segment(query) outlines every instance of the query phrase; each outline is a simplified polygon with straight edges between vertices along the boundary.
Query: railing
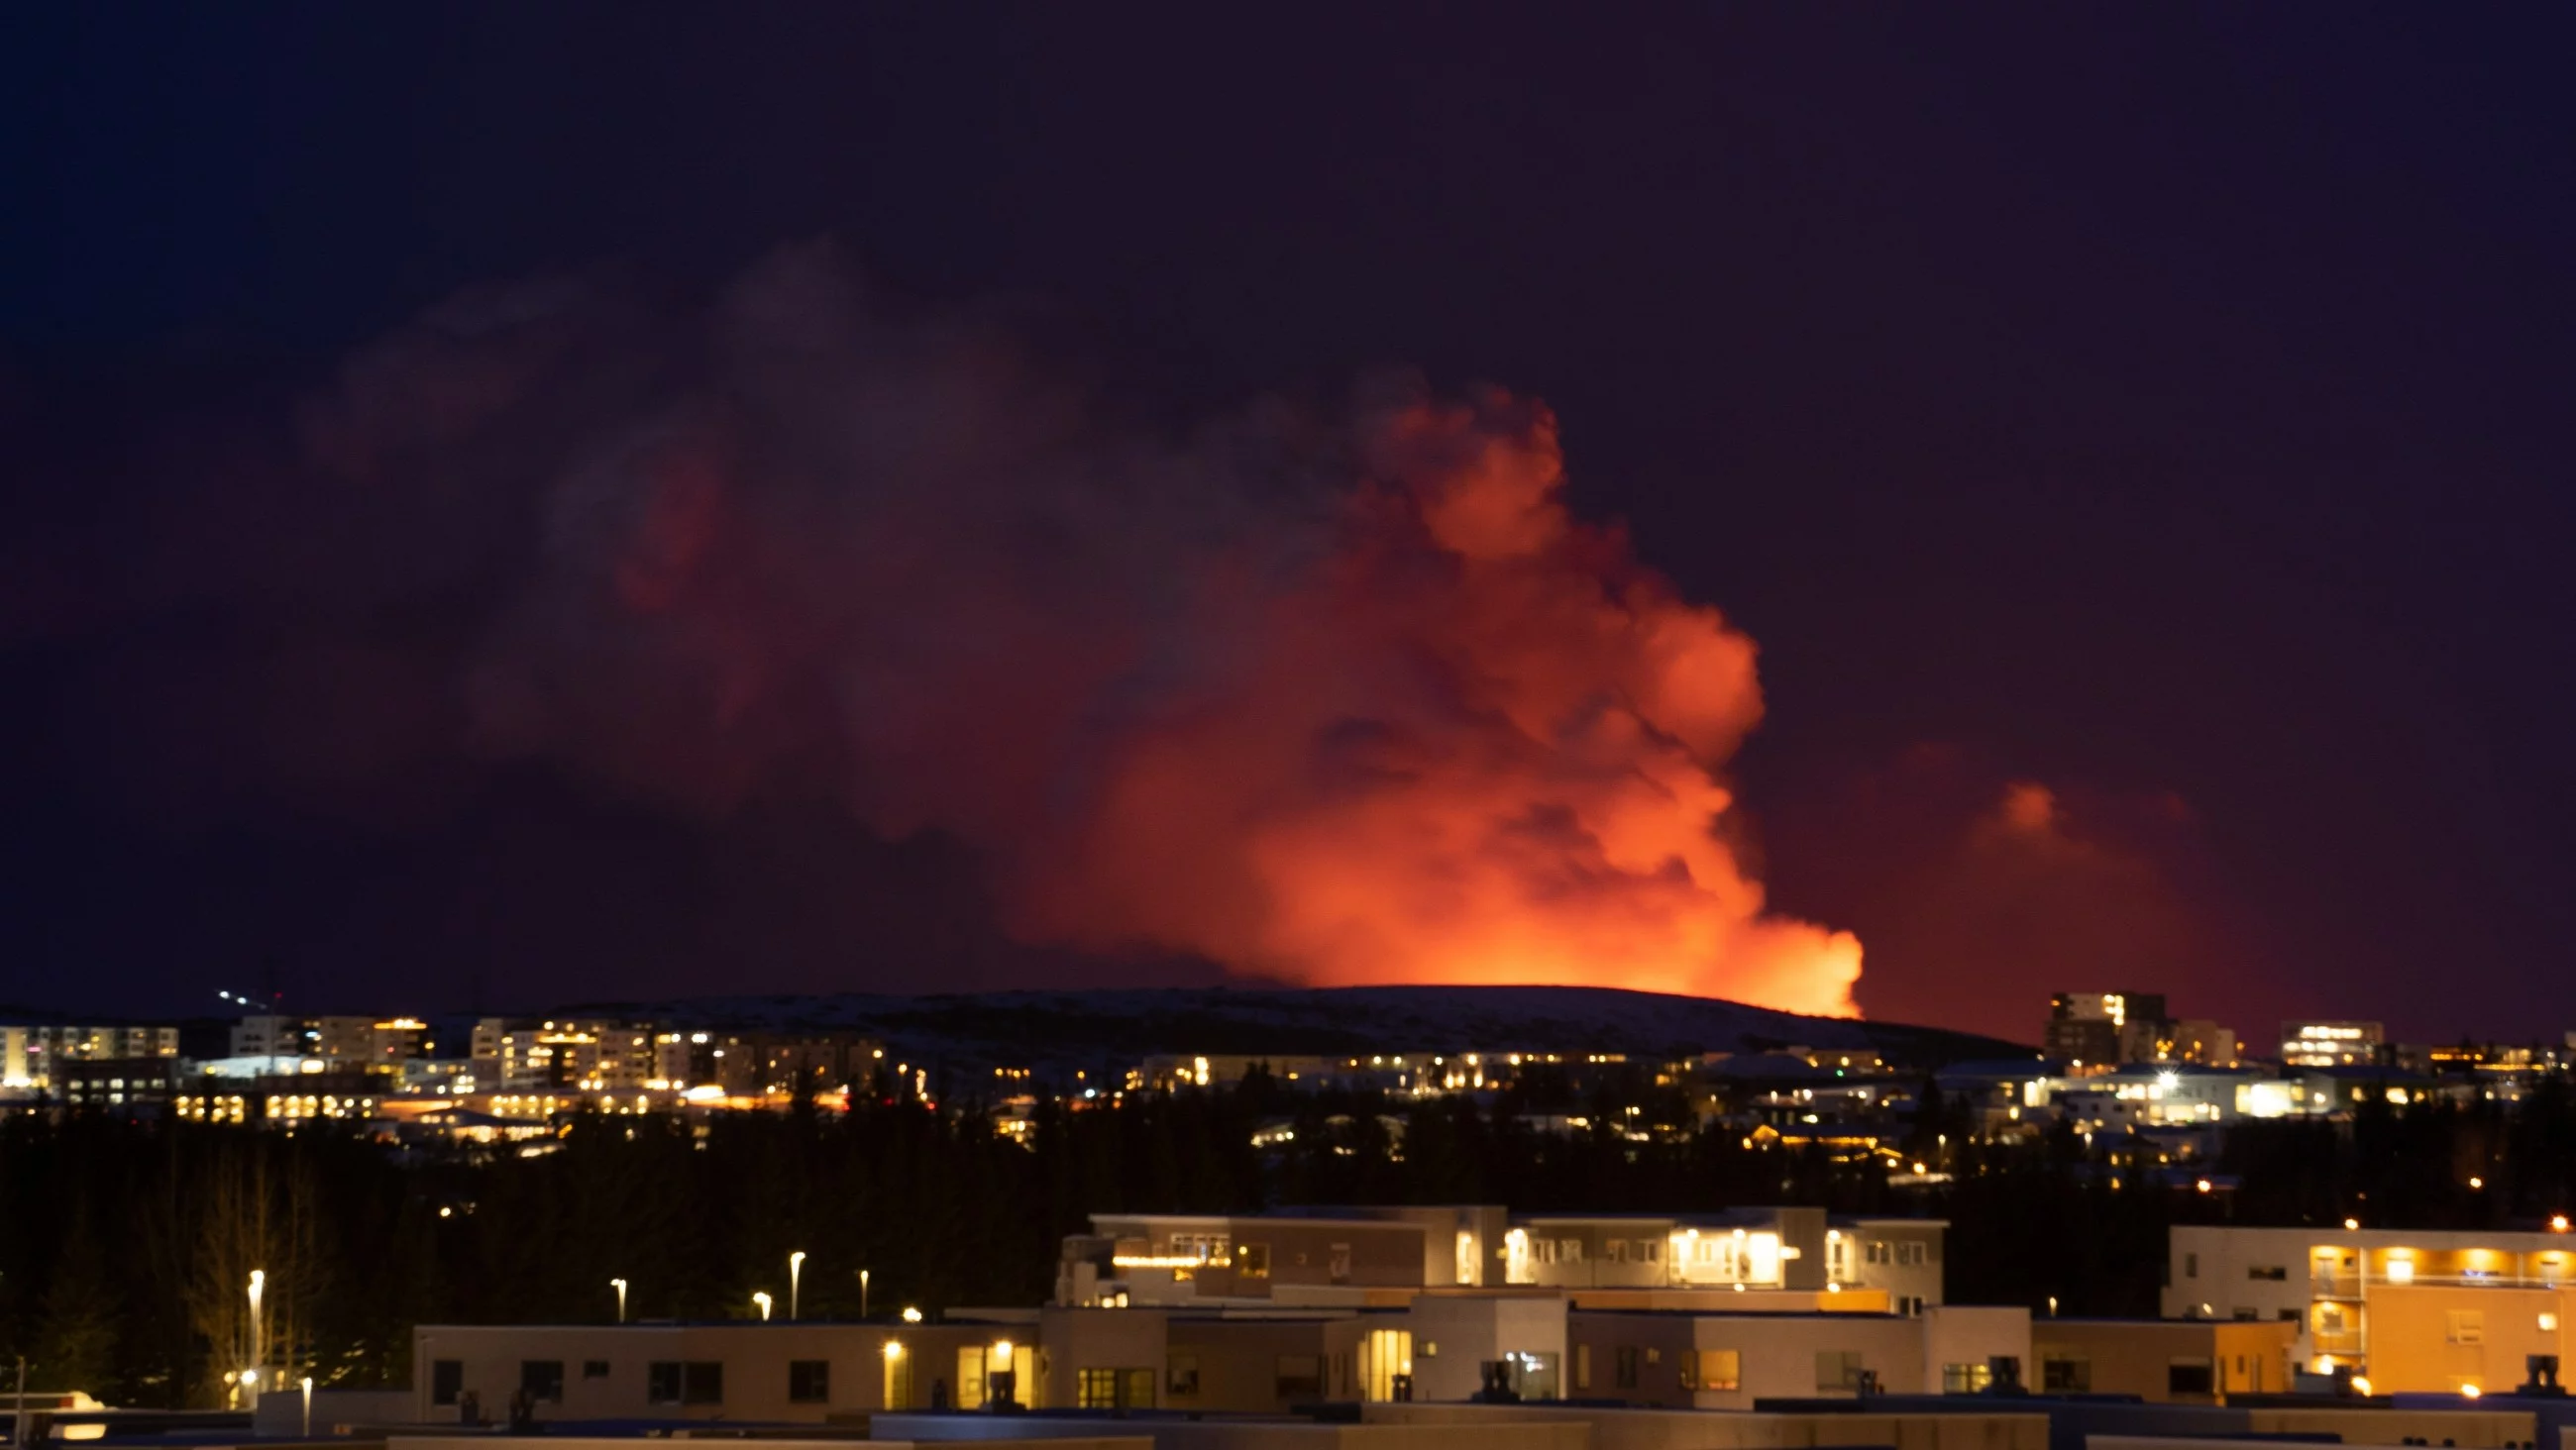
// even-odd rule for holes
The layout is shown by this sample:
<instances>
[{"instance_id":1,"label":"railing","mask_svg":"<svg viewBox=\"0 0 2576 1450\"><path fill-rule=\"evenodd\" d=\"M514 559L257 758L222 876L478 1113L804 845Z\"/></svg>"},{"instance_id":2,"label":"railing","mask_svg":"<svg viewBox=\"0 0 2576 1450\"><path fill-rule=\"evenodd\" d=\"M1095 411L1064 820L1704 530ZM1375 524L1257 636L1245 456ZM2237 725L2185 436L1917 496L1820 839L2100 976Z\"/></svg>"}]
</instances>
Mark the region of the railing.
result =
<instances>
[{"instance_id":1,"label":"railing","mask_svg":"<svg viewBox=\"0 0 2576 1450\"><path fill-rule=\"evenodd\" d=\"M2387 1286L2463 1287L2470 1288L2485 1287L2531 1289L2535 1288L2554 1289L2567 1282L2564 1276L2554 1278L2538 1277L2528 1278L2497 1274L2470 1274L2448 1275L2415 1274L2403 1280L2383 1274L2372 1281L2374 1287Z\"/></svg>"},{"instance_id":2,"label":"railing","mask_svg":"<svg viewBox=\"0 0 2576 1450\"><path fill-rule=\"evenodd\" d=\"M2410 1287L2555 1289L2570 1283L2569 1275L2530 1277L2501 1274L2437 1274L2417 1273L2401 1278L2382 1272L2364 1277L2358 1274L2315 1274L2309 1279L2311 1298L2362 1299L2366 1289L2389 1287Z\"/></svg>"}]
</instances>

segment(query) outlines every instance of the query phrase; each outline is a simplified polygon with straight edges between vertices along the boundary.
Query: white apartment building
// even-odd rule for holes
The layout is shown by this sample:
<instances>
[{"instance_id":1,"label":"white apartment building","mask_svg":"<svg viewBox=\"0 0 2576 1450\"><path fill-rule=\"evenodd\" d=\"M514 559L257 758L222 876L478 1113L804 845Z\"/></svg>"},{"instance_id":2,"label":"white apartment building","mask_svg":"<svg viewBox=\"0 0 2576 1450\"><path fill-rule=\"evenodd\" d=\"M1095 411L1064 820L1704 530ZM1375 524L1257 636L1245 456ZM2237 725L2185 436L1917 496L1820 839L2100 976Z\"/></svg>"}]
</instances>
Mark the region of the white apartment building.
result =
<instances>
[{"instance_id":1,"label":"white apartment building","mask_svg":"<svg viewBox=\"0 0 2576 1450\"><path fill-rule=\"evenodd\" d=\"M2371 1351L2371 1296L2379 1286L2552 1289L2576 1282L2576 1239L2564 1231L2535 1233L2410 1231L2358 1227L2282 1228L2177 1225L2170 1230L2168 1270L2161 1309L2165 1317L2286 1321L2300 1326L2294 1350L2301 1363L2321 1373L2342 1365L2367 1369Z\"/></svg>"},{"instance_id":2,"label":"white apartment building","mask_svg":"<svg viewBox=\"0 0 2576 1450\"><path fill-rule=\"evenodd\" d=\"M1544 1214L1514 1215L1495 1205L1364 1207L1300 1214L1236 1215L1094 1215L1092 1233L1068 1238L1060 1261L1056 1303L1071 1305L1202 1305L1236 1302L1321 1305L1390 1304L1415 1291L1464 1288L1526 1288L1584 1292L1594 1302L1632 1307L1682 1307L1698 1295L1795 1292L1829 1307L1883 1307L1911 1315L1941 1302L1943 1222L1923 1219L1832 1219L1815 1207L1756 1208L1703 1216Z\"/></svg>"}]
</instances>

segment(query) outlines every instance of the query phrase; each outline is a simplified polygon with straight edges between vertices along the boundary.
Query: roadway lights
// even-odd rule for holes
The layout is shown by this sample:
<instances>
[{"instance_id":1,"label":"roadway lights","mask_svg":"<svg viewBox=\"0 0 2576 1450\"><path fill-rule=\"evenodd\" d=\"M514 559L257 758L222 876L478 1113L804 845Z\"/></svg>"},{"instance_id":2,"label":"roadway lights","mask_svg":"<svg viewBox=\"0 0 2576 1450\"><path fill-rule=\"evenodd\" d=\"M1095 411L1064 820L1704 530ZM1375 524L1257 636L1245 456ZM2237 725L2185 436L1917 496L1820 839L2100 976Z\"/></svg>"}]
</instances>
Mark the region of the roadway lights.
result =
<instances>
[{"instance_id":1,"label":"roadway lights","mask_svg":"<svg viewBox=\"0 0 2576 1450\"><path fill-rule=\"evenodd\" d=\"M771 1318L773 1299L771 1295L765 1291L757 1291L750 1297L758 1309L763 1322L768 1322Z\"/></svg>"}]
</instances>

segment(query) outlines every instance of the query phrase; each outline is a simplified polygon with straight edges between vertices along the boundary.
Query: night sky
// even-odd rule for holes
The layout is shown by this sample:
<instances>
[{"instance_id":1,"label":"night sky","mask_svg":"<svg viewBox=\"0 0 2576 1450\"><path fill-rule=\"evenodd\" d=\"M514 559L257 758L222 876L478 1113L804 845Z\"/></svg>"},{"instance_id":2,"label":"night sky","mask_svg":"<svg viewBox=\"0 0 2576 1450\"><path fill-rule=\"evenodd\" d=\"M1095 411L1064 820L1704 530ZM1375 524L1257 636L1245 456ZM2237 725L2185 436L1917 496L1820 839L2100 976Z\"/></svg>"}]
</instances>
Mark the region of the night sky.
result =
<instances>
[{"instance_id":1,"label":"night sky","mask_svg":"<svg viewBox=\"0 0 2576 1450\"><path fill-rule=\"evenodd\" d=\"M1767 717L1725 768L1774 909L1860 937L1865 1012L2034 1037L2050 989L2156 989L2259 1040L2285 1014L2379 1017L2412 1037L2556 1035L2576 1025L2567 548L2576 150L2565 13L2542 7L1693 5L1604 15L1569 6L1080 7L516 5L44 8L10 15L0 52L0 639L10 698L0 717L0 1003L147 1014L210 1010L215 989L277 987L311 1008L534 1006L583 997L1218 980L1208 961L1012 941L984 851L940 828L905 832L789 776L659 793L570 750L497 751L452 723L527 521L472 498L477 456L412 468L482 383L467 375L325 490L309 476L319 398L363 394L369 349L463 289L589 288L573 372L610 397L630 356L688 357L664 326L789 249L826 247L889 313L987 324L1129 436L1174 436L1277 397L1326 411L1392 364L1451 397L1490 381L1555 409L1576 514L1625 524L1638 556L1759 643Z\"/></svg>"}]
</instances>

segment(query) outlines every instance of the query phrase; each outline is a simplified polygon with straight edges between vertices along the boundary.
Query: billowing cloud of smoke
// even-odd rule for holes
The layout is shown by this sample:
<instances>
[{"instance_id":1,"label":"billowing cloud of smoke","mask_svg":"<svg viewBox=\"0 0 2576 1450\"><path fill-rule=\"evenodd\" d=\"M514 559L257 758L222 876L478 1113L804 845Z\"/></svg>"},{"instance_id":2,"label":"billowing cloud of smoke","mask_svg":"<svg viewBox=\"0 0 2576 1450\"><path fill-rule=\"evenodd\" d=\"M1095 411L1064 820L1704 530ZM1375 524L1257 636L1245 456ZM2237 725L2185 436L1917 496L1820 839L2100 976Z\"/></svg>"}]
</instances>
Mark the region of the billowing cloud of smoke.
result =
<instances>
[{"instance_id":1,"label":"billowing cloud of smoke","mask_svg":"<svg viewBox=\"0 0 2576 1450\"><path fill-rule=\"evenodd\" d=\"M889 837L935 828L988 856L1014 932L1031 942L1200 953L1248 975L1308 982L1587 983L1724 996L1793 1010L1848 1013L1861 952L1852 937L1772 916L1726 840L1731 798L1717 773L1762 712L1751 642L1637 562L1622 536L1567 514L1555 426L1544 406L1493 391L1444 402L1403 381L1373 384L1336 420L1263 404L1176 442L1099 419L1079 395L1034 376L996 328L895 315L823 250L777 256L683 321L573 288L461 300L358 356L306 421L307 451L338 489L405 498L433 555L453 514L498 520L516 543L478 560L506 598L463 652L467 729L482 754L558 760L617 787L716 812L766 792L829 793Z\"/></svg>"}]
</instances>

